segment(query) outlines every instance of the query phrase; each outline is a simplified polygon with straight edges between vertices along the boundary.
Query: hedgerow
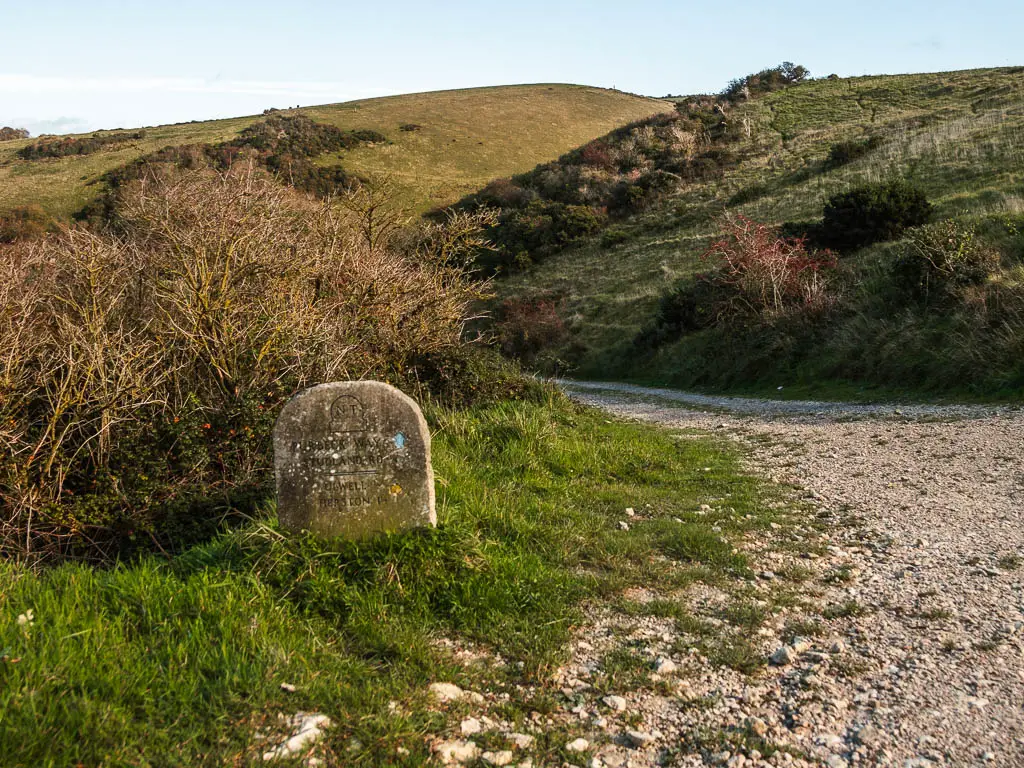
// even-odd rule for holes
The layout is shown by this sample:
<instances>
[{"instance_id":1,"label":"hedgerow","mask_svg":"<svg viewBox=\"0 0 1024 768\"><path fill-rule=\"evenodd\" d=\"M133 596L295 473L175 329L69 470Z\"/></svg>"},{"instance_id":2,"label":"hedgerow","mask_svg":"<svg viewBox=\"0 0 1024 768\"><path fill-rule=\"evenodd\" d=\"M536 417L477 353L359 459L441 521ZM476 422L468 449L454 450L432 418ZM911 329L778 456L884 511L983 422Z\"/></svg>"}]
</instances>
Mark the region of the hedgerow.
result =
<instances>
[{"instance_id":1,"label":"hedgerow","mask_svg":"<svg viewBox=\"0 0 1024 768\"><path fill-rule=\"evenodd\" d=\"M112 146L143 139L146 134L144 130L130 132L99 133L86 137L50 137L39 140L18 150L16 154L22 159L29 160L91 154Z\"/></svg>"}]
</instances>

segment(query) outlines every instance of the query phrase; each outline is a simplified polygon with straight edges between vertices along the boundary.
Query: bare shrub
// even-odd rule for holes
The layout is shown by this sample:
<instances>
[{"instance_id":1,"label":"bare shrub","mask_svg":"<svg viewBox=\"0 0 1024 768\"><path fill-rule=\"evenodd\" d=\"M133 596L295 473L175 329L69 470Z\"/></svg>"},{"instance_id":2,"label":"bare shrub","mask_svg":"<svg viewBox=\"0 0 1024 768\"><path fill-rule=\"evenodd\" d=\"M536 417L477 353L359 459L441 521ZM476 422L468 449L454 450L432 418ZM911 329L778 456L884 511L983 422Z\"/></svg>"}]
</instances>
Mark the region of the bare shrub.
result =
<instances>
[{"instance_id":1,"label":"bare shrub","mask_svg":"<svg viewBox=\"0 0 1024 768\"><path fill-rule=\"evenodd\" d=\"M315 202L260 175L239 169L222 176L211 171L153 176L126 187L117 219L123 234L116 237L69 230L33 243L20 242L0 249L0 544L7 553L108 553L133 536L152 537L166 545L196 521L195 504L215 499L228 506L262 493L270 473L270 433L277 408L299 387L326 380L372 376L396 380L408 360L459 349L470 307L483 288L472 280L460 254L480 235L471 216L436 226L406 255L384 245L382 236L368 237L360 212Z\"/></svg>"},{"instance_id":2,"label":"bare shrub","mask_svg":"<svg viewBox=\"0 0 1024 768\"><path fill-rule=\"evenodd\" d=\"M742 216L725 219L726 237L713 244L703 257L721 260L720 282L735 289L735 299L756 314L776 313L794 305L804 307L822 307L830 301L825 270L835 266L836 260L829 251L815 252L807 250L804 239L790 239L779 236L775 229Z\"/></svg>"},{"instance_id":3,"label":"bare shrub","mask_svg":"<svg viewBox=\"0 0 1024 768\"><path fill-rule=\"evenodd\" d=\"M551 294L543 293L535 295L507 299L501 305L497 313L495 328L499 347L504 354L531 363L542 350L565 341L569 334L561 315L561 299Z\"/></svg>"}]
</instances>

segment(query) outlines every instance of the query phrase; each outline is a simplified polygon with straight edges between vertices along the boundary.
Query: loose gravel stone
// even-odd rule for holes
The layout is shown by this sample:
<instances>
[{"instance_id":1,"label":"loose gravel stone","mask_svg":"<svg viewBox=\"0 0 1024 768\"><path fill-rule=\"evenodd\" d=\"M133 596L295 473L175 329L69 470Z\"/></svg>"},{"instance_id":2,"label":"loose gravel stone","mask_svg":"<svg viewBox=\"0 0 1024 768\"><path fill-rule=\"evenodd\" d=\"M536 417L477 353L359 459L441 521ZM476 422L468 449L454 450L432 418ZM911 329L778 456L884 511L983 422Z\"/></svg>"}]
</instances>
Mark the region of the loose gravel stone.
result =
<instances>
[{"instance_id":1,"label":"loose gravel stone","mask_svg":"<svg viewBox=\"0 0 1024 768\"><path fill-rule=\"evenodd\" d=\"M784 645L776 649L771 655L770 660L773 664L781 666L791 664L796 660L796 655L794 651L791 647Z\"/></svg>"},{"instance_id":2,"label":"loose gravel stone","mask_svg":"<svg viewBox=\"0 0 1024 768\"><path fill-rule=\"evenodd\" d=\"M431 696L440 702L445 703L459 700L464 695L464 691L457 685L449 683L432 683L428 689Z\"/></svg>"},{"instance_id":3,"label":"loose gravel stone","mask_svg":"<svg viewBox=\"0 0 1024 768\"><path fill-rule=\"evenodd\" d=\"M647 732L636 730L627 730L625 734L627 739L634 747L643 748L647 746L655 741L655 737Z\"/></svg>"},{"instance_id":4,"label":"loose gravel stone","mask_svg":"<svg viewBox=\"0 0 1024 768\"><path fill-rule=\"evenodd\" d=\"M769 730L768 724L761 718L754 716L749 716L746 721L746 728L752 733L757 736L764 736Z\"/></svg>"},{"instance_id":5,"label":"loose gravel stone","mask_svg":"<svg viewBox=\"0 0 1024 768\"><path fill-rule=\"evenodd\" d=\"M529 749L534 742L534 737L526 734L516 733L510 733L508 739L517 749Z\"/></svg>"},{"instance_id":6,"label":"loose gravel stone","mask_svg":"<svg viewBox=\"0 0 1024 768\"><path fill-rule=\"evenodd\" d=\"M300 712L290 718L283 718L290 736L271 750L263 754L263 761L267 762L290 757L306 750L322 738L324 731L332 725L330 718L323 714Z\"/></svg>"},{"instance_id":7,"label":"loose gravel stone","mask_svg":"<svg viewBox=\"0 0 1024 768\"><path fill-rule=\"evenodd\" d=\"M453 740L440 743L433 748L435 752L445 764L466 763L476 760L480 754L480 750L474 742L458 740Z\"/></svg>"},{"instance_id":8,"label":"loose gravel stone","mask_svg":"<svg viewBox=\"0 0 1024 768\"><path fill-rule=\"evenodd\" d=\"M656 661L655 668L656 673L660 675L669 675L674 674L677 670L677 665L671 660L667 658L660 658Z\"/></svg>"},{"instance_id":9,"label":"loose gravel stone","mask_svg":"<svg viewBox=\"0 0 1024 768\"><path fill-rule=\"evenodd\" d=\"M506 766L512 763L514 759L513 753L508 750L504 750L496 752L488 751L482 754L481 759L485 764L496 766Z\"/></svg>"},{"instance_id":10,"label":"loose gravel stone","mask_svg":"<svg viewBox=\"0 0 1024 768\"><path fill-rule=\"evenodd\" d=\"M625 698L617 695L610 695L604 697L602 700L604 704L613 710L621 712L625 710L627 706L627 702Z\"/></svg>"},{"instance_id":11,"label":"loose gravel stone","mask_svg":"<svg viewBox=\"0 0 1024 768\"><path fill-rule=\"evenodd\" d=\"M1024 572L1016 564L1024 545L1024 415L1020 408L999 406L888 406L727 398L604 384L570 384L572 396L621 416L660 423L681 431L679 441L702 430L720 440L734 440L747 448L747 468L800 494L804 520L784 521L754 531L738 544L758 577L748 583L754 595L767 601L778 588L800 592L795 605L778 613L745 639L774 663L753 678L709 664L696 649L688 658L676 650L697 640L673 627L672 620L643 616L617 622L610 614L595 613L586 637L596 648L573 661L598 663L602 653L618 648L646 648L652 659L672 653L685 683L672 698L652 687L629 695L629 714L636 728L663 732L665 744L677 745L706 730L728 733L755 715L766 724L765 742L788 748L767 758L722 751L681 752L676 765L724 764L740 755L748 765L801 766L844 765L866 768L885 766L991 765L1018 768L1024 764ZM686 607L716 628L730 597L709 586L694 586L686 599ZM719 520L731 507L727 495L700 503L689 515ZM822 634L781 644L789 620L816 624ZM654 750L631 752L635 768L654 766ZM819 733L838 737L827 745L814 743ZM659 639L667 631L680 635L672 644ZM601 627L610 627L608 638L594 640ZM669 598L651 593L646 600Z\"/></svg>"},{"instance_id":12,"label":"loose gravel stone","mask_svg":"<svg viewBox=\"0 0 1024 768\"><path fill-rule=\"evenodd\" d=\"M568 743L567 743L565 747L567 751L574 752L582 752L587 750L590 746L588 740L583 738L578 738Z\"/></svg>"}]
</instances>

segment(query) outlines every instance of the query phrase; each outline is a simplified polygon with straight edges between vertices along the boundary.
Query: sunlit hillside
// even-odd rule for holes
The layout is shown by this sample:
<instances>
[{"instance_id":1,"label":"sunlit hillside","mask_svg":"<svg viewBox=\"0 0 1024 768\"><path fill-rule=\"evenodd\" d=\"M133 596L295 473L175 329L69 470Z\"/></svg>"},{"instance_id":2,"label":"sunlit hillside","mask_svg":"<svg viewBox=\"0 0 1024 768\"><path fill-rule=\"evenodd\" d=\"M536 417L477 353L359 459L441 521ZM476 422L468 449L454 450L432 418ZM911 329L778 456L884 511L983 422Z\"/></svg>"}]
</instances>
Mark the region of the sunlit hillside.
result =
<instances>
[{"instance_id":1,"label":"sunlit hillside","mask_svg":"<svg viewBox=\"0 0 1024 768\"><path fill-rule=\"evenodd\" d=\"M524 171L623 124L672 108L668 103L611 90L576 85L546 84L482 88L396 96L284 111L283 114L302 114L347 130L372 129L386 135L387 142L320 159L325 163L341 162L349 172L360 173L386 172L394 177L408 204L418 211L448 203L494 178ZM21 204L38 203L54 216L69 216L97 193L97 180L104 173L142 155L170 145L227 141L258 119L257 116L147 128L142 139L121 143L93 154L25 161L14 153L33 139L0 143L0 212Z\"/></svg>"}]
</instances>

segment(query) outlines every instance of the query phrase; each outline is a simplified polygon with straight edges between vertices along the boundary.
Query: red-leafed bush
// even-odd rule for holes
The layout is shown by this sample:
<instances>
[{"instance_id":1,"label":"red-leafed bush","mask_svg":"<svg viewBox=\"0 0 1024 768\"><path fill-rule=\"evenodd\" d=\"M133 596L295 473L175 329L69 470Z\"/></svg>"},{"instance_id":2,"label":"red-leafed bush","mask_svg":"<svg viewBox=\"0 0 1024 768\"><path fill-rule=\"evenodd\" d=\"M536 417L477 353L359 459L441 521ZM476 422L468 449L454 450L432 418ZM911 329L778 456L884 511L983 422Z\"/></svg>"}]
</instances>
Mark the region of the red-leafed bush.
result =
<instances>
[{"instance_id":1,"label":"red-leafed bush","mask_svg":"<svg viewBox=\"0 0 1024 768\"><path fill-rule=\"evenodd\" d=\"M584 146L581 151L580 158L583 165L606 169L610 169L614 167L614 163L608 146L605 142L599 141L594 141Z\"/></svg>"},{"instance_id":2,"label":"red-leafed bush","mask_svg":"<svg viewBox=\"0 0 1024 768\"><path fill-rule=\"evenodd\" d=\"M826 272L836 264L835 256L829 251L809 251L803 238L792 239L779 236L775 228L740 216L725 220L726 236L712 245L702 258L721 260L718 281L735 289L735 298L757 314L778 312L793 306L823 306L829 302L828 283Z\"/></svg>"},{"instance_id":3,"label":"red-leafed bush","mask_svg":"<svg viewBox=\"0 0 1024 768\"><path fill-rule=\"evenodd\" d=\"M495 326L501 351L507 356L530 362L544 349L565 340L569 334L559 312L559 300L548 293L526 297L509 299L503 302L498 311Z\"/></svg>"},{"instance_id":4,"label":"red-leafed bush","mask_svg":"<svg viewBox=\"0 0 1024 768\"><path fill-rule=\"evenodd\" d=\"M804 239L780 236L777 229L739 216L725 220L725 237L712 245L701 258L718 262L713 270L678 282L661 298L654 322L643 329L633 341L638 348L648 350L692 333L735 320L764 322L785 314L806 313L813 315L831 306L835 298L829 284L829 273L836 264L835 256L829 251L817 252L808 250Z\"/></svg>"}]
</instances>

